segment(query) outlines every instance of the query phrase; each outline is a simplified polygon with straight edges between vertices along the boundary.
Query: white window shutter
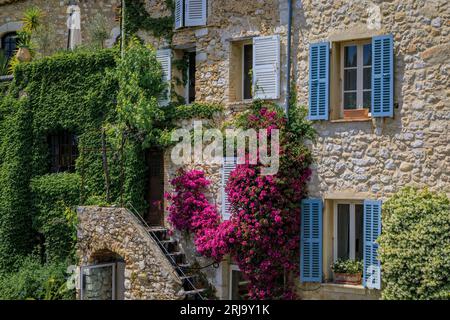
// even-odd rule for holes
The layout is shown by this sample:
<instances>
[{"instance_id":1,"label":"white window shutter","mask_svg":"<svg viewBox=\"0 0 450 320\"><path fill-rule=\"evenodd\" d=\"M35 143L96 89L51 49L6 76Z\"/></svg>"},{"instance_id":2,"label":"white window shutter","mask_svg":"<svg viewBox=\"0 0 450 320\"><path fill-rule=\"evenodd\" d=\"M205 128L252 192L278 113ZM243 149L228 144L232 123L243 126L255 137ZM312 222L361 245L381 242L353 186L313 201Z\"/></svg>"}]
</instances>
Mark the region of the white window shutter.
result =
<instances>
[{"instance_id":1,"label":"white window shutter","mask_svg":"<svg viewBox=\"0 0 450 320\"><path fill-rule=\"evenodd\" d=\"M226 192L225 190L229 177L231 173L236 167L236 158L231 157L226 157L223 162L222 173L222 183L221 187L222 199L222 219L225 220L229 220L231 215L230 208L230 202L228 201L228 197Z\"/></svg>"},{"instance_id":2,"label":"white window shutter","mask_svg":"<svg viewBox=\"0 0 450 320\"><path fill-rule=\"evenodd\" d=\"M183 20L184 12L184 1L182 0L175 0L175 11L174 15L175 21L175 29L178 29L184 26L184 18Z\"/></svg>"},{"instance_id":3,"label":"white window shutter","mask_svg":"<svg viewBox=\"0 0 450 320\"><path fill-rule=\"evenodd\" d=\"M207 0L185 0L185 26L201 26L206 25L207 11Z\"/></svg>"},{"instance_id":4,"label":"white window shutter","mask_svg":"<svg viewBox=\"0 0 450 320\"><path fill-rule=\"evenodd\" d=\"M273 36L257 37L253 39L253 75L254 99L280 99L280 39L278 35Z\"/></svg>"},{"instance_id":5,"label":"white window shutter","mask_svg":"<svg viewBox=\"0 0 450 320\"><path fill-rule=\"evenodd\" d=\"M157 60L161 63L163 72L163 81L167 83L167 88L159 99L158 101L161 106L165 106L169 104L171 99L170 98L171 94L170 90L171 80L171 51L172 50L168 49L157 50L156 56Z\"/></svg>"}]
</instances>

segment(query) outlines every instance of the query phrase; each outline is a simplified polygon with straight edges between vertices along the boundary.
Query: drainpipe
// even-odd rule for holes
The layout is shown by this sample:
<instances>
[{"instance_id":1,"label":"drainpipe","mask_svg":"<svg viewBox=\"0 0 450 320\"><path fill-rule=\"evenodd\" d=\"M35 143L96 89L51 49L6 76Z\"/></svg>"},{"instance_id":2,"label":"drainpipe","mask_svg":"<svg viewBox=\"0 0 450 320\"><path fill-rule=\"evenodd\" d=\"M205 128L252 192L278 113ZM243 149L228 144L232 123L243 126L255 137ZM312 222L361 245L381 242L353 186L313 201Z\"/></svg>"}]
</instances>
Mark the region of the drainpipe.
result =
<instances>
[{"instance_id":1,"label":"drainpipe","mask_svg":"<svg viewBox=\"0 0 450 320\"><path fill-rule=\"evenodd\" d=\"M291 83L291 39L292 17L292 0L288 0L288 20L287 41L287 58L286 79L286 102L285 109L287 118L288 116L289 108L291 92L290 81Z\"/></svg>"}]
</instances>

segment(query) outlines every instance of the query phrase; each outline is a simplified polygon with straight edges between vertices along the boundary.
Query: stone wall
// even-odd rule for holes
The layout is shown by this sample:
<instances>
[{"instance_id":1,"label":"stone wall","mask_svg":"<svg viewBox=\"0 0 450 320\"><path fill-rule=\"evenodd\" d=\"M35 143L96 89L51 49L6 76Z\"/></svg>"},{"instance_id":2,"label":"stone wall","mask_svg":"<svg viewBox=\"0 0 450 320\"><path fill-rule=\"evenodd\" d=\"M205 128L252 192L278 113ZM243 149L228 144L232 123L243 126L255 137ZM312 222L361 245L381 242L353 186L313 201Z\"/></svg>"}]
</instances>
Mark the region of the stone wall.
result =
<instances>
[{"instance_id":1,"label":"stone wall","mask_svg":"<svg viewBox=\"0 0 450 320\"><path fill-rule=\"evenodd\" d=\"M5 33L17 30L18 22L20 22L26 9L33 7L38 7L44 12L44 22L49 26L47 35L50 48L45 48L48 53L67 48L67 39L68 35L67 22L67 15L68 1L62 0L25 0L4 4L0 4L0 37ZM106 45L112 45L112 39L118 35L118 24L115 20L115 9L121 0L79 0L78 4L80 8L81 16L81 32L83 44L89 44L91 40L89 36L88 28L92 20L97 14L105 17L107 30L110 31L111 41L107 41ZM14 24L14 29L7 28L7 24Z\"/></svg>"},{"instance_id":2,"label":"stone wall","mask_svg":"<svg viewBox=\"0 0 450 320\"><path fill-rule=\"evenodd\" d=\"M104 258L105 252L110 252L121 258L125 262L124 279L124 299L145 299L176 300L184 298L184 292L181 285L181 281L173 268L149 234L135 216L126 209L118 208L80 207L78 211L78 234L77 253L80 258L80 266L92 265L105 262Z\"/></svg>"},{"instance_id":3,"label":"stone wall","mask_svg":"<svg viewBox=\"0 0 450 320\"><path fill-rule=\"evenodd\" d=\"M308 65L309 45L314 42L323 41L334 42L359 39L369 39L374 36L391 33L394 38L394 104L394 118L359 121L316 121L314 125L318 133L317 142L309 144L314 156L313 175L309 187L309 196L326 199L325 215L332 215L332 204L334 200L386 199L405 185L424 187L450 194L450 142L449 125L450 121L449 84L450 5L444 0L343 1L311 0L294 1L293 27L293 75L299 104L308 105ZM222 103L225 107L227 117L247 107L249 103L229 101L230 75L231 41L247 39L252 36L277 34L281 35L281 99L275 102L284 104L285 88L287 1L227 1L215 0L209 2L207 27L185 28L175 31L173 42L175 49L195 45L197 54L196 101ZM329 264L332 260L332 241L326 241L324 252L327 256L324 267L327 280L331 276ZM213 181L212 192L220 190L220 173L212 168L204 168ZM167 46L166 41L146 35L146 40L157 48ZM167 151L166 160L167 179L173 176L174 171ZM343 295L334 287L328 287L318 295ZM367 293L363 290L357 290L356 294L371 298L378 298L377 293ZM220 209L220 192L213 199ZM161 1L153 0L148 3L163 5ZM345 291L351 296L356 292ZM167 182L165 190L171 189Z\"/></svg>"},{"instance_id":4,"label":"stone wall","mask_svg":"<svg viewBox=\"0 0 450 320\"><path fill-rule=\"evenodd\" d=\"M375 35L392 33L394 37L395 117L377 121L355 122L335 122L329 121L315 122L319 137L312 147L315 160L314 173L310 186L310 196L317 197L339 192L368 193L374 198L386 198L406 185L412 185L450 193L450 136L449 132L450 108L448 89L450 83L448 55L450 48L450 7L447 1L324 1L303 0L303 12L295 15L294 22L298 29L297 67L295 71L299 101L306 106L308 97L308 47L310 43L322 40L333 41L347 39L358 39ZM370 22L377 17L380 12L380 24L374 27Z\"/></svg>"}]
</instances>

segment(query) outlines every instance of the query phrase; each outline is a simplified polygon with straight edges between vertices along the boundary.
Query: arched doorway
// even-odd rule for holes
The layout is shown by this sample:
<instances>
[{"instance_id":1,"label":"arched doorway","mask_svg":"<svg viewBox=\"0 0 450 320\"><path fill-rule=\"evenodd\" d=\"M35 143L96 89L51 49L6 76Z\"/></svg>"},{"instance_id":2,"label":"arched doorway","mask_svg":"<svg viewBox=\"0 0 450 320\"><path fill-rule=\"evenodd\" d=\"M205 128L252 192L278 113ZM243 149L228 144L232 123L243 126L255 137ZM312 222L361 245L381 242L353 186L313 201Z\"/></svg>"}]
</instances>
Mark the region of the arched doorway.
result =
<instances>
[{"instance_id":1,"label":"arched doorway","mask_svg":"<svg viewBox=\"0 0 450 320\"><path fill-rule=\"evenodd\" d=\"M91 257L89 264L80 268L80 300L123 300L125 290L124 286L125 276L125 262L123 258L117 254L109 250L106 249L95 252Z\"/></svg>"}]
</instances>

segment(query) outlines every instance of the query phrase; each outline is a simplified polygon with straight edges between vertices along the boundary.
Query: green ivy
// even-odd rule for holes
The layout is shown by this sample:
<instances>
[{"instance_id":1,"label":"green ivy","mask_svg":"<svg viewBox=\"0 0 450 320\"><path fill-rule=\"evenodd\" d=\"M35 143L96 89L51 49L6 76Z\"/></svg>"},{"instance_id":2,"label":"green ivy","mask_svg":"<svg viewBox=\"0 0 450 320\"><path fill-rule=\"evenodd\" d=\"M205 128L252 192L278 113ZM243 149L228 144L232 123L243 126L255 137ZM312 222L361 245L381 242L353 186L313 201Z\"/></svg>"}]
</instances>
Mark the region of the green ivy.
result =
<instances>
[{"instance_id":1,"label":"green ivy","mask_svg":"<svg viewBox=\"0 0 450 320\"><path fill-rule=\"evenodd\" d=\"M174 25L174 0L165 0L166 6L171 13L169 16L159 17L151 17L145 7L145 2L142 0L126 0L125 19L125 28L128 35L135 35L140 30L151 31L155 37L163 37L171 41Z\"/></svg>"},{"instance_id":2,"label":"green ivy","mask_svg":"<svg viewBox=\"0 0 450 320\"><path fill-rule=\"evenodd\" d=\"M425 190L421 191L411 188L407 188L392 196L383 206L383 229L379 240L380 248L379 252L382 266L382 279L384 287L382 293L382 299L416 300L421 299L450 299L450 199L444 194L438 194Z\"/></svg>"},{"instance_id":3,"label":"green ivy","mask_svg":"<svg viewBox=\"0 0 450 320\"><path fill-rule=\"evenodd\" d=\"M50 174L33 178L30 184L32 194L34 214L32 218L33 224L33 228L44 236L45 242L44 246L45 250L45 261L50 262L60 261L68 258L73 261L74 257L70 256L74 251L75 243L72 235L76 232L67 219L67 209L72 208L78 204L80 200L80 176L75 173L60 173L58 174Z\"/></svg>"}]
</instances>

